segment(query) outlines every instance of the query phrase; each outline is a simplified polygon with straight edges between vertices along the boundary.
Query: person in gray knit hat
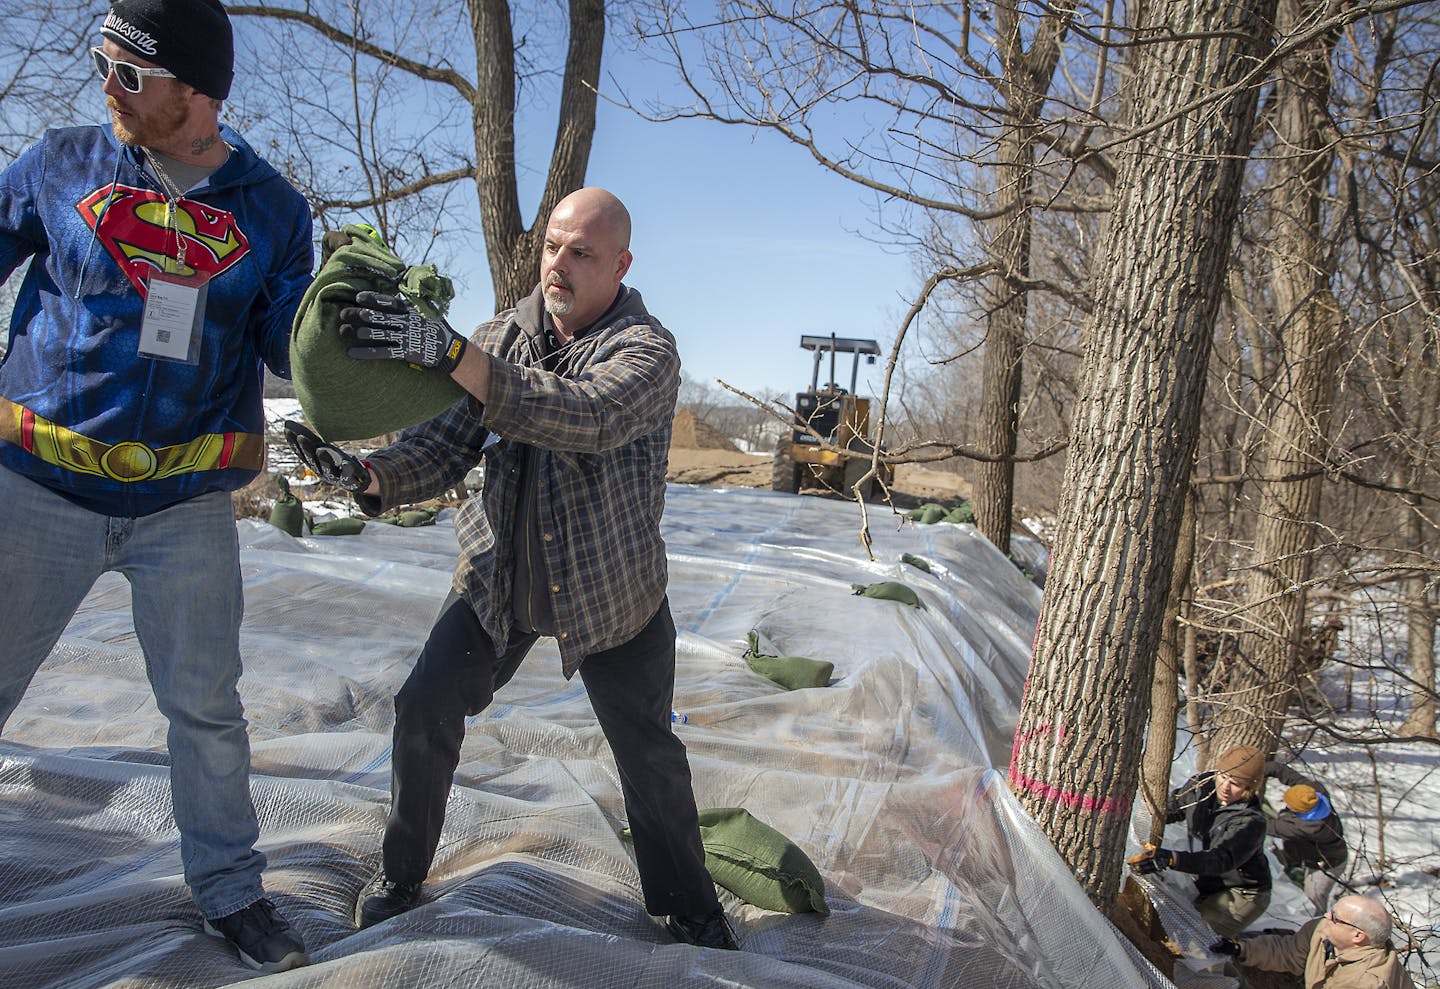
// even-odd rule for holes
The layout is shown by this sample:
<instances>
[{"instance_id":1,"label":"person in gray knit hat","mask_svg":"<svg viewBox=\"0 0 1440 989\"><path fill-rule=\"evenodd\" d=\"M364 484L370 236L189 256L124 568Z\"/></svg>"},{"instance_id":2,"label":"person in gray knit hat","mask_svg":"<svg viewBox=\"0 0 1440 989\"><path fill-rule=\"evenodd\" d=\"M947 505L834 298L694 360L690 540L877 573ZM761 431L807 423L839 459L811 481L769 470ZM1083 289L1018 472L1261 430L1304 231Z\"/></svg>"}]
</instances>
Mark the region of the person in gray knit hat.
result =
<instances>
[{"instance_id":1,"label":"person in gray knit hat","mask_svg":"<svg viewBox=\"0 0 1440 989\"><path fill-rule=\"evenodd\" d=\"M53 128L0 174L0 282L21 269L6 358L0 365L0 584L0 729L4 728L89 590L103 572L122 573L130 584L136 638L159 710L168 721L167 749L180 864L205 932L232 945L250 968L277 973L308 961L303 941L266 896L257 816L250 790L250 747L240 693L243 589L231 493L257 476L265 457L262 365L289 378L289 329L313 267L312 225L306 200L218 117L233 78L233 37L226 11L217 0L115 0L100 28L101 42L91 52L112 125Z\"/></svg>"}]
</instances>

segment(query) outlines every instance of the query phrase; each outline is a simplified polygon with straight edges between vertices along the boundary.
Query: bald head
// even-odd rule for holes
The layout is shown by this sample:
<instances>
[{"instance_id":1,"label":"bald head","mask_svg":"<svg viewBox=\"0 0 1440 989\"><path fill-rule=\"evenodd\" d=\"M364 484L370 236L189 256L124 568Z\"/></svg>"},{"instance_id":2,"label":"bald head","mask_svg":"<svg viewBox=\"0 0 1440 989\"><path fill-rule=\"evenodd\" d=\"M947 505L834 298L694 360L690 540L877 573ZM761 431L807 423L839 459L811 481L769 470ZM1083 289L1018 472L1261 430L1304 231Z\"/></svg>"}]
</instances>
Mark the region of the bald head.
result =
<instances>
[{"instance_id":1,"label":"bald head","mask_svg":"<svg viewBox=\"0 0 1440 989\"><path fill-rule=\"evenodd\" d=\"M622 280L633 260L628 246L632 227L628 211L616 196L601 188L587 187L565 196L552 211L546 229L541 260L541 279L545 307L561 339L566 341L598 320L615 303Z\"/></svg>"},{"instance_id":2,"label":"bald head","mask_svg":"<svg viewBox=\"0 0 1440 989\"><path fill-rule=\"evenodd\" d=\"M1368 943L1382 946L1390 937L1392 926L1391 916L1382 903L1372 897L1356 894L1352 894L1337 899L1331 912L1337 921L1357 929L1366 936Z\"/></svg>"},{"instance_id":3,"label":"bald head","mask_svg":"<svg viewBox=\"0 0 1440 989\"><path fill-rule=\"evenodd\" d=\"M618 243L618 250L628 249L631 235L631 219L628 210L620 200L607 190L599 187L585 187L570 194L560 201L552 212L550 220L552 224L559 218L574 221L584 221L598 231L603 230Z\"/></svg>"}]
</instances>

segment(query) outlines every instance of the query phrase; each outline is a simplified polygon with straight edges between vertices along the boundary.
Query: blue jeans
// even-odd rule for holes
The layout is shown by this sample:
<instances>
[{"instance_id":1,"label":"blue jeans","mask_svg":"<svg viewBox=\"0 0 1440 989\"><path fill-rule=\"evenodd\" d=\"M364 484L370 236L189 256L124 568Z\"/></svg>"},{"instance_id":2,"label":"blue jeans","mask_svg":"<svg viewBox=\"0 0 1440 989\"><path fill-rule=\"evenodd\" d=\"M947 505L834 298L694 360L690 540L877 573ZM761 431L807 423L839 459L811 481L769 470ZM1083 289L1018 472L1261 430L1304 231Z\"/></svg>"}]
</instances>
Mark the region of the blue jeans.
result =
<instances>
[{"instance_id":1,"label":"blue jeans","mask_svg":"<svg viewBox=\"0 0 1440 989\"><path fill-rule=\"evenodd\" d=\"M211 920L239 910L263 896L264 855L254 848L259 828L249 789L250 753L246 722L237 688L241 667L238 630L244 608L237 535L230 496L223 491L202 495L143 518L108 517L81 508L22 475L0 467L0 721L0 731L94 582L106 570L123 574L131 585L133 620L159 710L167 717L173 807L185 878L201 914Z\"/></svg>"}]
</instances>

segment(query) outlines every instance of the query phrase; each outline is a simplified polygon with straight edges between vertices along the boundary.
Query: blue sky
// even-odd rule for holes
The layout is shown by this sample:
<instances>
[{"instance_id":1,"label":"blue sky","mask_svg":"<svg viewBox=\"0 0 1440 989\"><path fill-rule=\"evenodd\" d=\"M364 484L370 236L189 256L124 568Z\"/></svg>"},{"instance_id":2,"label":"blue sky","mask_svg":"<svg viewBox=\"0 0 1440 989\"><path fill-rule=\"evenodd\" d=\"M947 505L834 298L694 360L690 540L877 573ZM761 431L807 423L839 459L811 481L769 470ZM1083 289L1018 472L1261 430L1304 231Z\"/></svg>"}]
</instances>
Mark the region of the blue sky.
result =
<instances>
[{"instance_id":1,"label":"blue sky","mask_svg":"<svg viewBox=\"0 0 1440 989\"><path fill-rule=\"evenodd\" d=\"M873 225L867 190L824 171L801 149L771 134L699 120L654 124L602 101L587 181L615 192L632 211L634 263L626 282L641 291L649 308L677 337L686 376L711 383L718 378L747 391L795 392L809 383L812 358L798 346L802 333L875 338L887 349L918 285L909 259L864 238ZM482 269L468 278L451 311L458 325L488 316L493 303L488 275ZM883 364L868 368L871 380L859 390L877 395ZM548 161L548 143L527 166L542 171Z\"/></svg>"},{"instance_id":2,"label":"blue sky","mask_svg":"<svg viewBox=\"0 0 1440 989\"><path fill-rule=\"evenodd\" d=\"M587 181L610 188L628 204L634 221L634 264L626 281L641 291L649 307L677 337L686 376L705 383L720 379L746 391L791 393L809 383L812 358L798 347L801 334L826 334L877 339L887 350L918 283L909 258L865 238L873 230L872 193L821 168L805 151L768 132L702 121L652 123L601 99ZM522 216L532 214L552 146L554 115L528 108L520 113ZM605 52L604 90L611 93L618 78L638 101L666 94L670 71L642 57L617 37ZM493 296L484 256L468 249L474 265L448 269L461 291L450 312L457 327L470 327L494 312ZM88 119L108 122L98 84L91 92ZM883 364L875 364L860 390L878 394ZM237 35L254 29L242 18Z\"/></svg>"}]
</instances>

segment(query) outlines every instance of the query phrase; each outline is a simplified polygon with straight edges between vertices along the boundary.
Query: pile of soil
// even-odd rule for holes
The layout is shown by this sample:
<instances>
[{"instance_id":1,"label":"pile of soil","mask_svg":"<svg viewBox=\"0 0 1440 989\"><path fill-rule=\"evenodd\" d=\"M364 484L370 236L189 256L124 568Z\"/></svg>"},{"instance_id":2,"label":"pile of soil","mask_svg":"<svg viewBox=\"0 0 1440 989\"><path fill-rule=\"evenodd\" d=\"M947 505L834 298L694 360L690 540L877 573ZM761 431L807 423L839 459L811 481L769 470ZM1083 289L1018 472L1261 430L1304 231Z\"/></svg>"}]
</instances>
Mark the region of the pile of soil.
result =
<instances>
[{"instance_id":1,"label":"pile of soil","mask_svg":"<svg viewBox=\"0 0 1440 989\"><path fill-rule=\"evenodd\" d=\"M673 422L671 448L716 450L730 452L738 452L738 448L718 430L703 420L697 418L690 409L681 409L676 412Z\"/></svg>"}]
</instances>

